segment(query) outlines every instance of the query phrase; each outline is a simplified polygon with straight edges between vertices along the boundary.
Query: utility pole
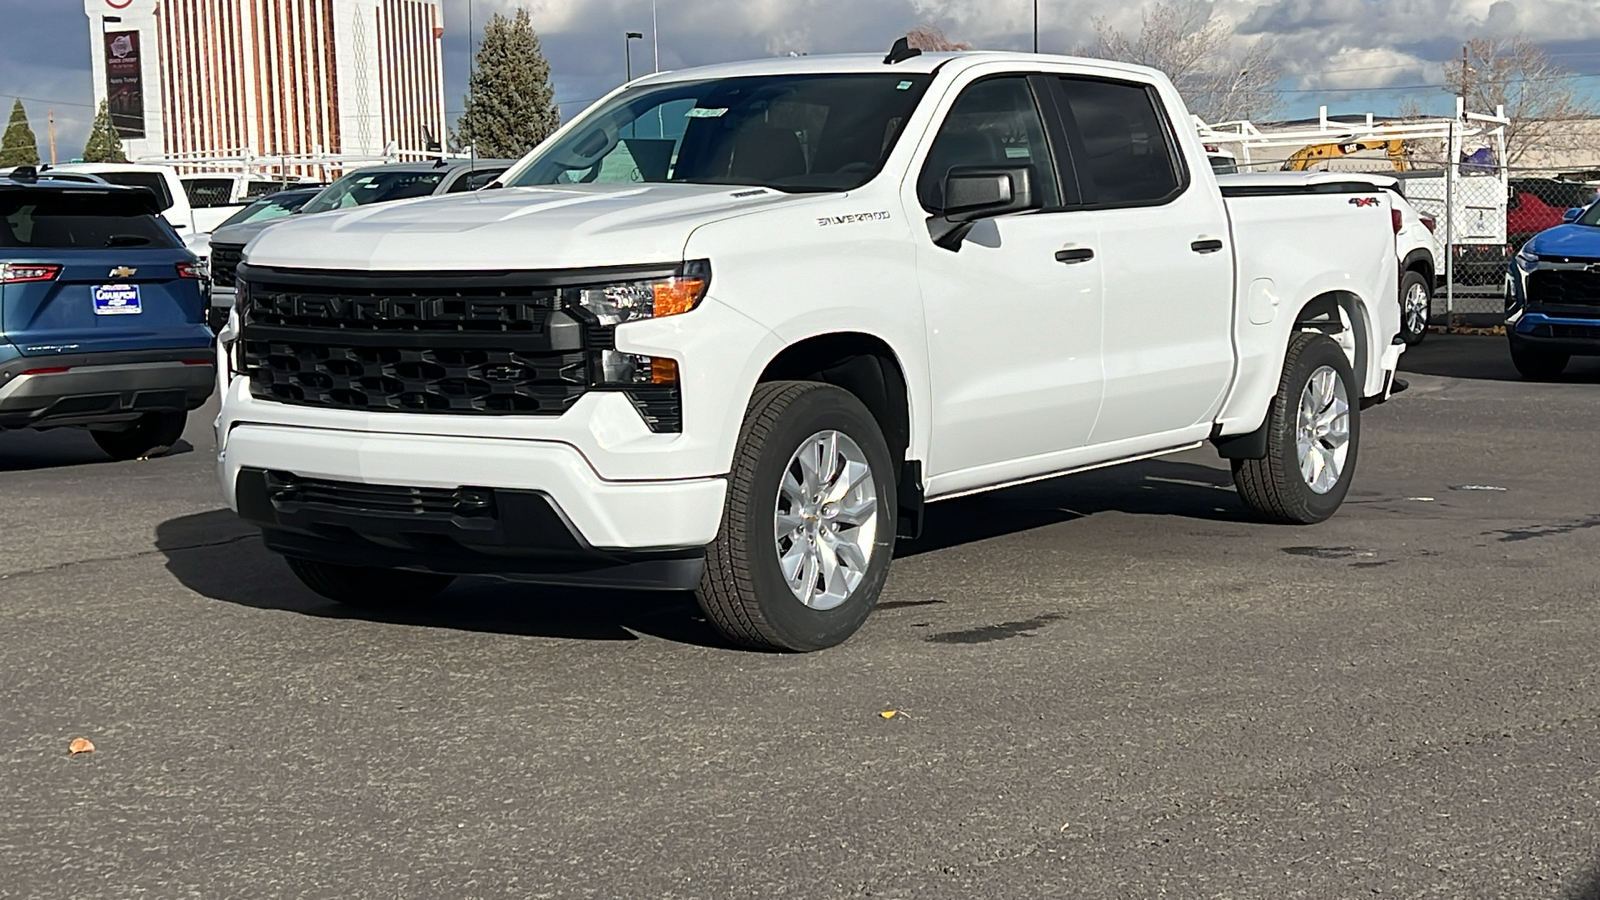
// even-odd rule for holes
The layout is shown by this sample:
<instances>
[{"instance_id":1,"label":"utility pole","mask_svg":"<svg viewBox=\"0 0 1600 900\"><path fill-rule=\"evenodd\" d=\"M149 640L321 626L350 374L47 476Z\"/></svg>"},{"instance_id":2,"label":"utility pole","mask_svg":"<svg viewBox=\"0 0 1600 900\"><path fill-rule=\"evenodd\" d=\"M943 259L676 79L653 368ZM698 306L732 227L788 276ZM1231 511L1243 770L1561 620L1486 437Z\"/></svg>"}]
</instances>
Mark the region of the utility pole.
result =
<instances>
[{"instance_id":1,"label":"utility pole","mask_svg":"<svg viewBox=\"0 0 1600 900\"><path fill-rule=\"evenodd\" d=\"M657 0L652 0L651 4L652 8L652 33L654 61L653 71L659 74L660 68L659 45L659 32L657 10Z\"/></svg>"},{"instance_id":2,"label":"utility pole","mask_svg":"<svg viewBox=\"0 0 1600 900\"><path fill-rule=\"evenodd\" d=\"M53 167L57 162L56 147L55 124L53 109L47 110L50 162Z\"/></svg>"},{"instance_id":3,"label":"utility pole","mask_svg":"<svg viewBox=\"0 0 1600 900\"><path fill-rule=\"evenodd\" d=\"M1038 12L1038 0L1033 0L1033 52L1038 54L1039 50L1038 27L1039 23Z\"/></svg>"}]
</instances>

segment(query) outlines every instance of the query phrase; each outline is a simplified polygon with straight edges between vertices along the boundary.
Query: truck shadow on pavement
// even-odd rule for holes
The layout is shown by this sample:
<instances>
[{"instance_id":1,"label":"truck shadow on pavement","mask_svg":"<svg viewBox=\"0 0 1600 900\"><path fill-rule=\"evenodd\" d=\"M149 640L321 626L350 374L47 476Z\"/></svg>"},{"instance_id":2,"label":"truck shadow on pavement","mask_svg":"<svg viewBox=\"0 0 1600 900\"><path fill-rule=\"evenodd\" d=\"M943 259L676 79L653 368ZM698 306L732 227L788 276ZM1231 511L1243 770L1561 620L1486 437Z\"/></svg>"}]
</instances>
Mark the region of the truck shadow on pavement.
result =
<instances>
[{"instance_id":1,"label":"truck shadow on pavement","mask_svg":"<svg viewBox=\"0 0 1600 900\"><path fill-rule=\"evenodd\" d=\"M59 428L47 431L19 430L0 433L0 472L14 472L47 469L60 469L86 465L112 465L117 464L99 448L86 430L79 428ZM188 442L180 439L164 456L174 456L191 452L195 448Z\"/></svg>"},{"instance_id":2,"label":"truck shadow on pavement","mask_svg":"<svg viewBox=\"0 0 1600 900\"><path fill-rule=\"evenodd\" d=\"M156 528L156 547L164 554L168 571L188 589L208 598L257 609L286 611L316 617L359 620L514 635L601 641L636 640L641 634L690 645L719 648L729 646L705 620L691 593L569 589L465 578L453 585L436 604L418 609L370 610L344 606L321 598L299 583L279 556L265 549L257 531L226 508L167 520ZM903 542L896 555L903 557L1013 534L1110 511L1226 521L1251 521L1233 493L1226 469L1157 460L931 505L922 539Z\"/></svg>"},{"instance_id":3,"label":"truck shadow on pavement","mask_svg":"<svg viewBox=\"0 0 1600 900\"><path fill-rule=\"evenodd\" d=\"M895 556L906 557L1049 526L1105 512L1178 517L1241 523L1258 522L1236 496L1229 469L1167 459L1156 459L1042 481L1003 490L928 505L923 533L917 540L901 540Z\"/></svg>"},{"instance_id":4,"label":"truck shadow on pavement","mask_svg":"<svg viewBox=\"0 0 1600 900\"><path fill-rule=\"evenodd\" d=\"M1578 883L1565 895L1565 900L1600 900L1600 862L1596 862L1590 868L1580 879Z\"/></svg>"},{"instance_id":5,"label":"truck shadow on pavement","mask_svg":"<svg viewBox=\"0 0 1600 900\"><path fill-rule=\"evenodd\" d=\"M1525 382L1512 363L1505 337L1466 335L1430 335L1420 344L1407 350L1399 361L1402 375L1407 372L1453 378L1523 382L1533 386L1543 386L1535 382ZM1590 384L1600 383L1600 358L1573 357L1559 382Z\"/></svg>"}]
</instances>

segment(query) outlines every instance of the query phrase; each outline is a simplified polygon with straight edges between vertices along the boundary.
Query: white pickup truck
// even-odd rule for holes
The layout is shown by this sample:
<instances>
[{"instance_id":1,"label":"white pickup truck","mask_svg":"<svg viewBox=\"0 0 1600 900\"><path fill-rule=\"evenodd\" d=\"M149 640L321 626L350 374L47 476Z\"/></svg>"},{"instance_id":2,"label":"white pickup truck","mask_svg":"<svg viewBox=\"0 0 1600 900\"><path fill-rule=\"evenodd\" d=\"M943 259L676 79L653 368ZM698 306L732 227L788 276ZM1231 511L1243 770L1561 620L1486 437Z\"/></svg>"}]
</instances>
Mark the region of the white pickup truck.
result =
<instances>
[{"instance_id":1,"label":"white pickup truck","mask_svg":"<svg viewBox=\"0 0 1600 900\"><path fill-rule=\"evenodd\" d=\"M269 229L245 249L234 312L219 341L223 403L217 423L218 473L228 500L316 592L355 605L424 602L466 573L543 583L694 589L709 619L735 643L807 651L844 642L874 608L899 537L917 534L925 503L1213 443L1232 464L1240 499L1269 521L1320 522L1342 504L1358 458L1360 407L1387 398L1399 356L1396 260L1388 192L1360 182L1266 184L1221 190L1174 86L1157 71L1108 62L1011 53L916 54L899 46L888 56L803 57L717 66L641 78L595 104L482 192L310 216Z\"/></svg>"}]
</instances>

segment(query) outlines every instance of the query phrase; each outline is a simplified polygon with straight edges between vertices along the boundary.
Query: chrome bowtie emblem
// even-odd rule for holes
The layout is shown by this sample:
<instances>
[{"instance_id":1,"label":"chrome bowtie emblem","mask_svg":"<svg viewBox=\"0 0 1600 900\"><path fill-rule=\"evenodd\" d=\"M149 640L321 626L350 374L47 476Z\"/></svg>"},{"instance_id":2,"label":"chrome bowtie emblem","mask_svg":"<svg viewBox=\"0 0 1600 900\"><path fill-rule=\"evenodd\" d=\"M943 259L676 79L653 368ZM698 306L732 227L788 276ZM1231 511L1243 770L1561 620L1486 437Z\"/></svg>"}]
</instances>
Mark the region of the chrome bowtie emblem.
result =
<instances>
[{"instance_id":1,"label":"chrome bowtie emblem","mask_svg":"<svg viewBox=\"0 0 1600 900\"><path fill-rule=\"evenodd\" d=\"M508 383L516 381L522 377L523 371L520 367L505 365L498 365L488 368L484 373L485 379L492 382L501 383Z\"/></svg>"},{"instance_id":2,"label":"chrome bowtie emblem","mask_svg":"<svg viewBox=\"0 0 1600 900\"><path fill-rule=\"evenodd\" d=\"M116 278L128 278L133 277L137 271L135 267L120 266L110 270L109 277Z\"/></svg>"}]
</instances>

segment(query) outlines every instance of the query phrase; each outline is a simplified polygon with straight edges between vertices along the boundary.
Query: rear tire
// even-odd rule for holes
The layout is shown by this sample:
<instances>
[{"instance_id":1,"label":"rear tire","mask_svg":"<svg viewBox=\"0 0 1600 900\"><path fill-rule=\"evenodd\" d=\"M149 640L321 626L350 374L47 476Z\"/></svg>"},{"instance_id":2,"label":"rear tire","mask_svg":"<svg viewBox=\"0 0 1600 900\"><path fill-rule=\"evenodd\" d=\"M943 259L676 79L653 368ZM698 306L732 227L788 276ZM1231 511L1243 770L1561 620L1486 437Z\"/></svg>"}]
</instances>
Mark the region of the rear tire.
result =
<instances>
[{"instance_id":1,"label":"rear tire","mask_svg":"<svg viewBox=\"0 0 1600 900\"><path fill-rule=\"evenodd\" d=\"M401 609L422 604L435 598L455 580L455 576L378 568L342 565L293 557L287 557L287 562L291 570L305 586L323 597L345 605L372 610Z\"/></svg>"},{"instance_id":2,"label":"rear tire","mask_svg":"<svg viewBox=\"0 0 1600 900\"><path fill-rule=\"evenodd\" d=\"M1432 285L1420 271L1407 271L1401 283L1400 296L1401 325L1399 335L1407 345L1414 346L1421 343L1425 338L1431 317L1431 305Z\"/></svg>"},{"instance_id":3,"label":"rear tire","mask_svg":"<svg viewBox=\"0 0 1600 900\"><path fill-rule=\"evenodd\" d=\"M845 390L822 383L785 381L759 384L748 406L735 453L718 537L706 550L706 569L696 595L708 619L728 640L750 648L805 652L839 645L859 629L873 609L886 578L894 547L897 507L895 467L878 423L860 400Z\"/></svg>"},{"instance_id":4,"label":"rear tire","mask_svg":"<svg viewBox=\"0 0 1600 900\"><path fill-rule=\"evenodd\" d=\"M1570 354L1549 351L1523 343L1513 337L1508 340L1513 363L1519 372L1525 379L1533 381L1554 381L1562 375L1570 360Z\"/></svg>"},{"instance_id":5,"label":"rear tire","mask_svg":"<svg viewBox=\"0 0 1600 900\"><path fill-rule=\"evenodd\" d=\"M1232 469L1237 492L1246 505L1269 521L1287 524L1312 524L1326 520L1338 510L1348 491L1356 465L1359 445L1359 387L1344 351L1330 338L1320 334L1298 333L1290 341L1279 388L1268 414L1268 452L1262 460L1233 460Z\"/></svg>"},{"instance_id":6,"label":"rear tire","mask_svg":"<svg viewBox=\"0 0 1600 900\"><path fill-rule=\"evenodd\" d=\"M91 435L100 448L114 459L121 461L157 457L165 454L181 437L186 425L187 412L153 412L142 414L131 428L119 431L90 430Z\"/></svg>"}]
</instances>

